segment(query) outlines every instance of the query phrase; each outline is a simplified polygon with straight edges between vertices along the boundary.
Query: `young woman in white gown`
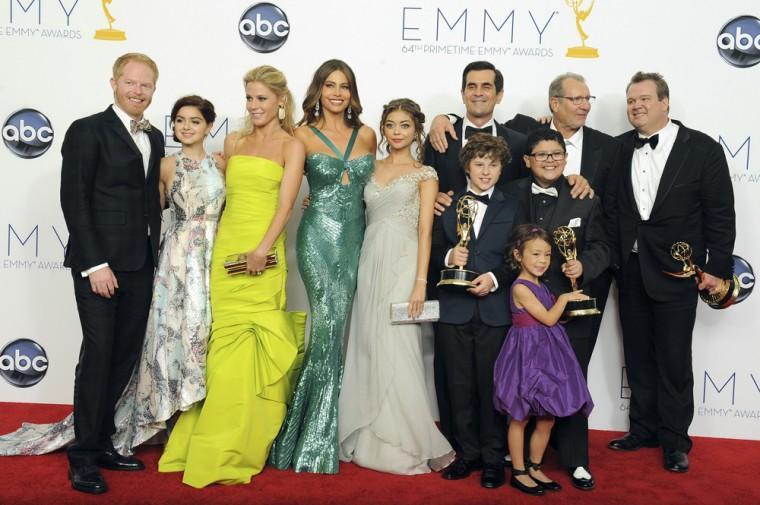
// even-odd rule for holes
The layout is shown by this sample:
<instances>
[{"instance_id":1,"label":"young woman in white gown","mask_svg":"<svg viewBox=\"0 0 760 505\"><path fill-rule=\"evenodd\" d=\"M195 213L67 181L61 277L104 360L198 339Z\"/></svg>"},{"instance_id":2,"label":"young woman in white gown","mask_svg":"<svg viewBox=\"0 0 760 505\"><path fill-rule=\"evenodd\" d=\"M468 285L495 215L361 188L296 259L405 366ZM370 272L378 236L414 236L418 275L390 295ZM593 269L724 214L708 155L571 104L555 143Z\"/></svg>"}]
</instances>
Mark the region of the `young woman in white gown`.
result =
<instances>
[{"instance_id":1,"label":"young woman in white gown","mask_svg":"<svg viewBox=\"0 0 760 505\"><path fill-rule=\"evenodd\" d=\"M361 251L356 292L346 354L346 360L339 403L339 435L341 460L380 471L401 474L417 474L443 469L454 459L454 452L435 424L425 380L420 324L391 325L390 304L409 301L409 316L420 315L425 298L427 273L430 252L434 201L438 188L436 170L421 163L424 116L416 103L408 99L396 99L385 105L381 121L381 147L386 143L388 157L376 162L376 168L364 191L367 214L367 224ZM411 153L416 142L417 156Z\"/></svg>"}]
</instances>

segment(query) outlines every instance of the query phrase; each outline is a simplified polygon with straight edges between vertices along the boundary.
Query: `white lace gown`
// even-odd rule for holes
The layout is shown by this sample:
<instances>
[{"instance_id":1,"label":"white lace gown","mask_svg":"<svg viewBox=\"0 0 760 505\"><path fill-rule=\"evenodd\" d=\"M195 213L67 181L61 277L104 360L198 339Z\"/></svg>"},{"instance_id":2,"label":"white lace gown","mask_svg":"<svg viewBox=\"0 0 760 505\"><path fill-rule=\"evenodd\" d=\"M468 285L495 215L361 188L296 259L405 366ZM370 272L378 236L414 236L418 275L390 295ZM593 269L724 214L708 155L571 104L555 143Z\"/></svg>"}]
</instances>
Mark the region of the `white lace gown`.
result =
<instances>
[{"instance_id":1,"label":"white lace gown","mask_svg":"<svg viewBox=\"0 0 760 505\"><path fill-rule=\"evenodd\" d=\"M115 419L116 432L112 437L113 446L123 454L130 454L132 449L148 440L166 427L166 423L176 412L185 410L205 397L206 352L211 320L209 297L209 267L218 221L225 198L225 182L210 155L198 163L177 152L175 177L168 193L168 203L172 219L165 232L154 282L152 299L141 357L125 390L116 406ZM60 449L74 440L73 414L60 421L48 424L25 423L15 432L0 436L0 456L45 454Z\"/></svg>"},{"instance_id":2,"label":"white lace gown","mask_svg":"<svg viewBox=\"0 0 760 505\"><path fill-rule=\"evenodd\" d=\"M380 187L373 177L365 187L364 196L367 208L367 225L361 251L356 292L346 352L346 359L339 402L339 435L341 460L379 471L406 475L430 472L428 461L447 455L453 450L436 426L426 382L423 362L420 324L390 325L390 304L408 301L416 279L418 235L419 195L419 182L438 177L431 167L423 167L418 171L404 175Z\"/></svg>"}]
</instances>

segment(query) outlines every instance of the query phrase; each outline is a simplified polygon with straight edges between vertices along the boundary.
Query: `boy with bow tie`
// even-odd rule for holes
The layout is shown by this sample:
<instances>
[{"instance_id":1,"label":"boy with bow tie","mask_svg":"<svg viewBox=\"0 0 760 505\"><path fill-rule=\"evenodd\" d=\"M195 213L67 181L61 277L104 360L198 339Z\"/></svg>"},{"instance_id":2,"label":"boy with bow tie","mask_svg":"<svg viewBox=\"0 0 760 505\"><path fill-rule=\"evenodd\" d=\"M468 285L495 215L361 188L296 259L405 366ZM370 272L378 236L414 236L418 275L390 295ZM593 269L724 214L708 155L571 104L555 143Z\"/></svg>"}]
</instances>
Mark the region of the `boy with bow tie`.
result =
<instances>
[{"instance_id":1,"label":"boy with bow tie","mask_svg":"<svg viewBox=\"0 0 760 505\"><path fill-rule=\"evenodd\" d=\"M460 152L459 161L467 176L467 189L454 195L453 202L436 221L434 226L431 261L438 269L459 267L480 273L469 289L449 287L438 290L441 315L436 336L445 374L452 410L453 437L459 449L457 460L442 474L445 480L465 479L472 471L482 469L481 486L494 489L504 484L504 458L506 451L505 419L493 408L493 364L501 348L510 320L507 296L510 283L504 261L504 254L517 211L517 202L508 198L495 186L503 167L511 157L506 143L502 138L484 134L474 134ZM456 211L458 201L468 194L477 201L477 211L472 222L468 247L459 246Z\"/></svg>"}]
</instances>

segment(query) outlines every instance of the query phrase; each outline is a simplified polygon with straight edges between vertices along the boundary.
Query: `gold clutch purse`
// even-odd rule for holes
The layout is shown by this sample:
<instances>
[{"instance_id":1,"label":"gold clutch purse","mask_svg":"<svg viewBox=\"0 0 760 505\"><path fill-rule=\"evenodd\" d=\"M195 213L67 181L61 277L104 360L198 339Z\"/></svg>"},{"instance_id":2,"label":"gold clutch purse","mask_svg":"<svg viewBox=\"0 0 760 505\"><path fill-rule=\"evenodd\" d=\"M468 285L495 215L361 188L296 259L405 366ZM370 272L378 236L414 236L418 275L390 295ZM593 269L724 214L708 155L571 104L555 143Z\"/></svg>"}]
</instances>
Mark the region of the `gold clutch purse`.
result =
<instances>
[{"instance_id":1,"label":"gold clutch purse","mask_svg":"<svg viewBox=\"0 0 760 505\"><path fill-rule=\"evenodd\" d=\"M231 275L246 273L247 263L247 253L239 253L227 256L223 265L228 274ZM265 268L270 268L276 266L278 263L278 255L276 249L268 254L266 259Z\"/></svg>"},{"instance_id":2,"label":"gold clutch purse","mask_svg":"<svg viewBox=\"0 0 760 505\"><path fill-rule=\"evenodd\" d=\"M438 299L424 302L422 311L414 320L408 316L409 302L395 303L391 303L391 324L395 325L400 324L410 324L428 322L436 322L439 318L439 304Z\"/></svg>"}]
</instances>

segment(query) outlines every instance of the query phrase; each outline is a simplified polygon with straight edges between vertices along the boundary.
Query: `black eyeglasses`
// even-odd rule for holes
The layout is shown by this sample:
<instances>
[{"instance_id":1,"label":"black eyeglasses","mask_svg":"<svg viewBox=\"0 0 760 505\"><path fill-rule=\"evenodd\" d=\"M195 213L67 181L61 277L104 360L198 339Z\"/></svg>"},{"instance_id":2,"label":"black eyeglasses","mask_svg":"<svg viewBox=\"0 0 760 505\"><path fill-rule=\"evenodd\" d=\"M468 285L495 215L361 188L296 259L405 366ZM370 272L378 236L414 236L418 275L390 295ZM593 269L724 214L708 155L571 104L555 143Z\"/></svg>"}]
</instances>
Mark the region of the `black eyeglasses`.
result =
<instances>
[{"instance_id":1,"label":"black eyeglasses","mask_svg":"<svg viewBox=\"0 0 760 505\"><path fill-rule=\"evenodd\" d=\"M555 95L555 98L560 98L565 99L571 101L575 105L580 105L583 103L587 103L591 104L596 100L596 96L563 96Z\"/></svg>"},{"instance_id":2,"label":"black eyeglasses","mask_svg":"<svg viewBox=\"0 0 760 505\"><path fill-rule=\"evenodd\" d=\"M530 154L528 155L540 162L548 161L546 160L550 159L560 161L566 158L567 153L563 151L556 151L549 153L545 152L541 152Z\"/></svg>"}]
</instances>

